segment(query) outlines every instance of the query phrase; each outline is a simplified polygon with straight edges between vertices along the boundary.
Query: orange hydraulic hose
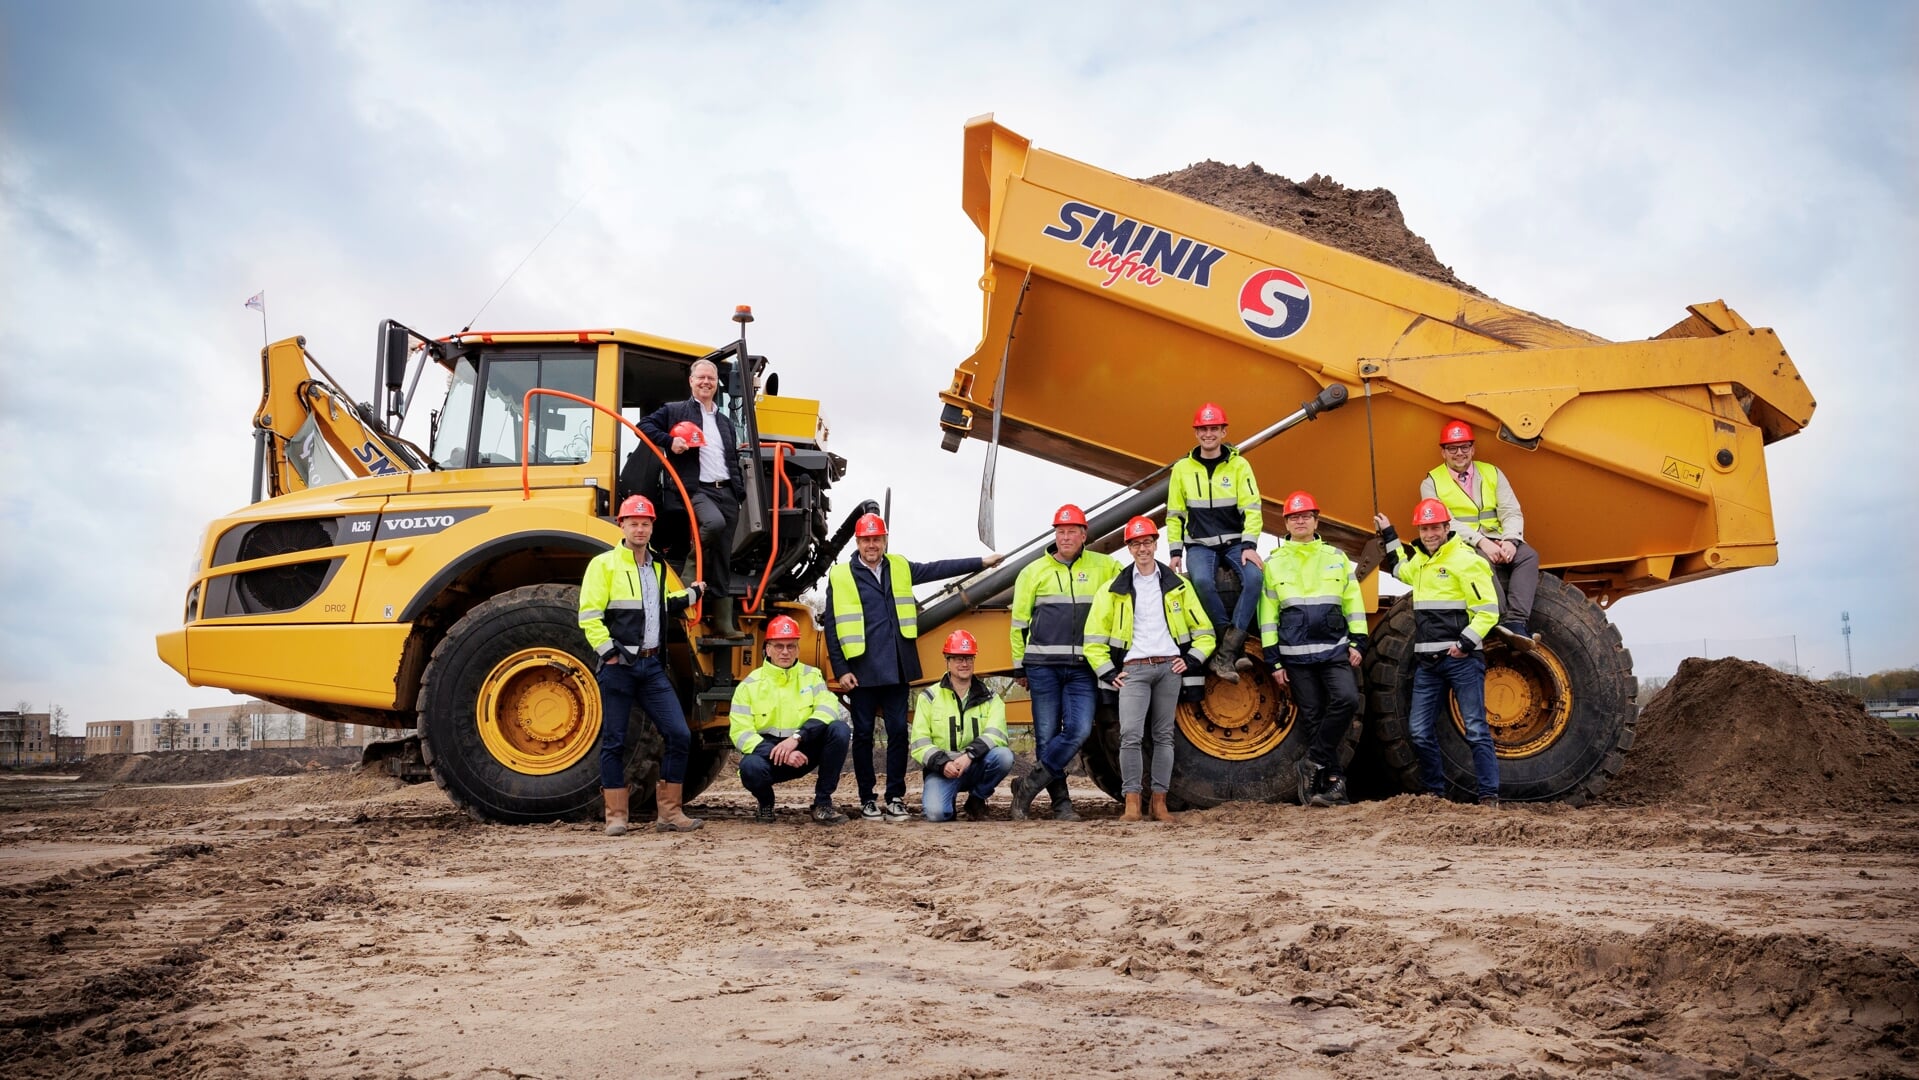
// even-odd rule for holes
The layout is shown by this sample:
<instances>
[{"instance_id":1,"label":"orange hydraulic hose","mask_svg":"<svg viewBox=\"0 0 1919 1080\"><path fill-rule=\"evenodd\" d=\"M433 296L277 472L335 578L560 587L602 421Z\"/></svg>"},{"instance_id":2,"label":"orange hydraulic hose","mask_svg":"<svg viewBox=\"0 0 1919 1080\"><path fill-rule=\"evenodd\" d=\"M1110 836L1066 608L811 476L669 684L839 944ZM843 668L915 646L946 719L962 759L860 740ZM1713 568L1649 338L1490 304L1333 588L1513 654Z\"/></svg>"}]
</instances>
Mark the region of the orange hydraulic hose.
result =
<instances>
[{"instance_id":1,"label":"orange hydraulic hose","mask_svg":"<svg viewBox=\"0 0 1919 1080\"><path fill-rule=\"evenodd\" d=\"M779 507L774 507L769 555L758 586L751 600L745 605L744 610L747 614L754 614L759 610L770 575L779 550ZM784 473L784 457L796 449L792 445L782 442L771 442L761 444L775 449L773 488L774 496L777 501L781 483L785 483L787 495L786 508L793 508L796 496L794 486Z\"/></svg>"},{"instance_id":2,"label":"orange hydraulic hose","mask_svg":"<svg viewBox=\"0 0 1919 1080\"><path fill-rule=\"evenodd\" d=\"M695 580L703 580L703 556L693 502L679 477L662 451L634 424L599 402L567 392L534 386L523 397L522 470L523 501L530 498L530 479L531 401L537 395L554 396L586 405L607 415L634 433L644 445L654 453L680 493L691 523L689 531L695 557ZM701 601L689 606L689 621L700 621L704 596L702 591Z\"/></svg>"}]
</instances>

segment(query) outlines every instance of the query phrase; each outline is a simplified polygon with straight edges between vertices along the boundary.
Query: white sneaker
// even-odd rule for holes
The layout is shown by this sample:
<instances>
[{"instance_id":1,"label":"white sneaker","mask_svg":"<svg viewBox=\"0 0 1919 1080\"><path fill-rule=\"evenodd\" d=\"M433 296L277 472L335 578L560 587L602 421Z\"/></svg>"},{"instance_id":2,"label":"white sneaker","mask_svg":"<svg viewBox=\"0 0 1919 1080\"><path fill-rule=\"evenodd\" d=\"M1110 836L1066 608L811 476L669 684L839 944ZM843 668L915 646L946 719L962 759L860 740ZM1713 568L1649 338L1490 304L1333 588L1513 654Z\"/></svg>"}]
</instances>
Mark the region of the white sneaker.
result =
<instances>
[{"instance_id":1,"label":"white sneaker","mask_svg":"<svg viewBox=\"0 0 1919 1080\"><path fill-rule=\"evenodd\" d=\"M882 815L877 801L872 799L862 800L860 815L863 820L879 820Z\"/></svg>"},{"instance_id":2,"label":"white sneaker","mask_svg":"<svg viewBox=\"0 0 1919 1080\"><path fill-rule=\"evenodd\" d=\"M908 820L910 816L902 798L895 798L887 800L883 813L887 822L895 823Z\"/></svg>"}]
</instances>

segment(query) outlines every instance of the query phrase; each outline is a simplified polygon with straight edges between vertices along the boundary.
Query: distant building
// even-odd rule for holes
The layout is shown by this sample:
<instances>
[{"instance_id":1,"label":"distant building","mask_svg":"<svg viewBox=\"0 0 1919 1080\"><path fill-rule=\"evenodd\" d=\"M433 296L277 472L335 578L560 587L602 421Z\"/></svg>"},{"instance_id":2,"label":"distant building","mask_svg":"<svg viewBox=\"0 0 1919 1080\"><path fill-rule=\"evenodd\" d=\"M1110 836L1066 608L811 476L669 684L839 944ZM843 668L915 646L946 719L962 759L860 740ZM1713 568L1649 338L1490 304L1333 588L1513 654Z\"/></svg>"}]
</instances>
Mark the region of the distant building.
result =
<instances>
[{"instance_id":1,"label":"distant building","mask_svg":"<svg viewBox=\"0 0 1919 1080\"><path fill-rule=\"evenodd\" d=\"M61 736L52 736L55 762L60 764L77 763L85 760L87 739L83 736Z\"/></svg>"},{"instance_id":2,"label":"distant building","mask_svg":"<svg viewBox=\"0 0 1919 1080\"><path fill-rule=\"evenodd\" d=\"M156 720L89 721L85 726L85 753L87 757L139 752L136 748L136 734L146 724L160 722Z\"/></svg>"},{"instance_id":3,"label":"distant building","mask_svg":"<svg viewBox=\"0 0 1919 1080\"><path fill-rule=\"evenodd\" d=\"M367 729L362 725L341 724L316 718L257 699L248 699L237 704L189 710L181 737L180 749L234 749L321 746L360 746L364 744Z\"/></svg>"},{"instance_id":4,"label":"distant building","mask_svg":"<svg viewBox=\"0 0 1919 1080\"><path fill-rule=\"evenodd\" d=\"M0 768L53 763L54 752L50 734L50 714L26 712L15 710L0 710Z\"/></svg>"}]
</instances>

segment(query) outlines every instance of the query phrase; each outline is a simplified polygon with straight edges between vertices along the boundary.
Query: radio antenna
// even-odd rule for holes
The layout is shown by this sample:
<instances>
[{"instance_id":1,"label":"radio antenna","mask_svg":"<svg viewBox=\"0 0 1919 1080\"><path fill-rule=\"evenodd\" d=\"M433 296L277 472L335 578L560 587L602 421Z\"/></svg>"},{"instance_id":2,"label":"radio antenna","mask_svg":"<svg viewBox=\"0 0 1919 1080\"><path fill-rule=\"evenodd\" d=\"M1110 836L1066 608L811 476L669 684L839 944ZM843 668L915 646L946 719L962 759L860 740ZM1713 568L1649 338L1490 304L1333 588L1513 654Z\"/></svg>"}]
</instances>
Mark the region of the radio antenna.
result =
<instances>
[{"instance_id":1,"label":"radio antenna","mask_svg":"<svg viewBox=\"0 0 1919 1080\"><path fill-rule=\"evenodd\" d=\"M590 192L590 188L581 194L542 236L506 276L500 284L461 329L459 333L463 334L470 330L479 317L518 272L571 214Z\"/></svg>"}]
</instances>

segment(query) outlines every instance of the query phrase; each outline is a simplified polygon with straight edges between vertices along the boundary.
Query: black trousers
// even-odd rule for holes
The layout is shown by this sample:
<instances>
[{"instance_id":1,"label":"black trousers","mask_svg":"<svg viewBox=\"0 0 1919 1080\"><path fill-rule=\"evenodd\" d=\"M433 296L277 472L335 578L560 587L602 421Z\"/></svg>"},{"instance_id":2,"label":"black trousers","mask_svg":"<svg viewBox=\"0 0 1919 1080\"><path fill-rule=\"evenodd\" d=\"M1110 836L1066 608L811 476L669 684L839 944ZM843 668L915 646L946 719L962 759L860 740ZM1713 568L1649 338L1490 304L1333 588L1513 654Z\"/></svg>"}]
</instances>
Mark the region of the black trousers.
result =
<instances>
[{"instance_id":1,"label":"black trousers","mask_svg":"<svg viewBox=\"0 0 1919 1080\"><path fill-rule=\"evenodd\" d=\"M702 572L710 593L716 596L728 596L732 585L730 565L730 547L740 507L730 488L703 484L690 490L703 558Z\"/></svg>"},{"instance_id":2,"label":"black trousers","mask_svg":"<svg viewBox=\"0 0 1919 1080\"><path fill-rule=\"evenodd\" d=\"M740 775L744 787L754 795L760 808L771 807L774 802L773 785L802 777L816 770L815 805L829 805L842 775L851 736L850 728L845 722L806 728L801 732L798 749L809 758L806 766L774 765L769 758L756 754L741 755Z\"/></svg>"},{"instance_id":3,"label":"black trousers","mask_svg":"<svg viewBox=\"0 0 1919 1080\"><path fill-rule=\"evenodd\" d=\"M1327 770L1327 776L1340 775L1339 750L1359 705L1359 697L1355 669L1344 660L1312 664L1284 664L1293 699L1298 709L1298 720L1311 737L1308 756L1313 763Z\"/></svg>"}]
</instances>

